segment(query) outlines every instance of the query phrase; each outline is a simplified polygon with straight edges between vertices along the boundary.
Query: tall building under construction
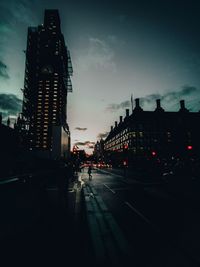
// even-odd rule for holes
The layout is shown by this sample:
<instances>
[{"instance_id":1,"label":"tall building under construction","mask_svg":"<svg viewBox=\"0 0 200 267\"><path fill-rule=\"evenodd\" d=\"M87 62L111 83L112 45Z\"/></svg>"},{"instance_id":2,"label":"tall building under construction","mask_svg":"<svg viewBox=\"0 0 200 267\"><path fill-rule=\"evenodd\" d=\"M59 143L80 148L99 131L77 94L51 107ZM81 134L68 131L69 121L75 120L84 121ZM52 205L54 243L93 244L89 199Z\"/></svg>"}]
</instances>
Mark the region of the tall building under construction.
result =
<instances>
[{"instance_id":1,"label":"tall building under construction","mask_svg":"<svg viewBox=\"0 0 200 267\"><path fill-rule=\"evenodd\" d=\"M58 10L45 10L44 19L44 24L40 25L37 27L29 27L28 31L26 55L24 87L23 92L23 108L22 112L27 124L29 145L29 149L31 150L41 157L56 159L62 157L67 157L70 150L70 134L67 119L67 96L68 92L72 92L72 86L70 78L72 74L72 66L69 51L65 43L64 37L61 31L61 25Z\"/></svg>"}]
</instances>

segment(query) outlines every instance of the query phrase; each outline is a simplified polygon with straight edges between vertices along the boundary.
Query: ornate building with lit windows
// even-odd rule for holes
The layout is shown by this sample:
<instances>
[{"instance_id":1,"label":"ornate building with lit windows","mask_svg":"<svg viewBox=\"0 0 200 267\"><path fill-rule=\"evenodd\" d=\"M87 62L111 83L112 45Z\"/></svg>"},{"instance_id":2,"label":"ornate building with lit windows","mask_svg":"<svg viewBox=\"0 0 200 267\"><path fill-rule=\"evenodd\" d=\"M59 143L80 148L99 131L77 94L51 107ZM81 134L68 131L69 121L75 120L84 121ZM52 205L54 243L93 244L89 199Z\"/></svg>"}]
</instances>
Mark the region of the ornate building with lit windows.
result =
<instances>
[{"instance_id":1,"label":"ornate building with lit windows","mask_svg":"<svg viewBox=\"0 0 200 267\"><path fill-rule=\"evenodd\" d=\"M72 86L70 78L72 74L72 66L69 51L66 47L64 37L61 31L60 20L58 10L45 10L44 19L44 24L40 25L37 27L29 27L28 31L26 55L24 87L23 92L23 108L22 113L24 118L25 118L28 130L29 149L35 152L45 158L50 158L54 159L68 156L70 152L70 134L67 122L67 96L68 92L72 92Z\"/></svg>"},{"instance_id":2,"label":"ornate building with lit windows","mask_svg":"<svg viewBox=\"0 0 200 267\"><path fill-rule=\"evenodd\" d=\"M165 159L174 157L178 158L196 156L200 157L200 144L199 140L200 132L199 128L200 120L200 112L189 112L189 110L185 108L185 104L183 100L180 101L180 108L178 112L167 112L161 107L159 98L156 102L157 104L155 111L144 111L140 106L139 99L135 99L136 104L130 116L129 113L129 109L126 110L126 115L124 121L120 115L120 119L119 124L116 120L115 127L111 126L111 130L106 139L104 146L106 159L116 165L130 165L138 159L166 158Z\"/></svg>"}]
</instances>

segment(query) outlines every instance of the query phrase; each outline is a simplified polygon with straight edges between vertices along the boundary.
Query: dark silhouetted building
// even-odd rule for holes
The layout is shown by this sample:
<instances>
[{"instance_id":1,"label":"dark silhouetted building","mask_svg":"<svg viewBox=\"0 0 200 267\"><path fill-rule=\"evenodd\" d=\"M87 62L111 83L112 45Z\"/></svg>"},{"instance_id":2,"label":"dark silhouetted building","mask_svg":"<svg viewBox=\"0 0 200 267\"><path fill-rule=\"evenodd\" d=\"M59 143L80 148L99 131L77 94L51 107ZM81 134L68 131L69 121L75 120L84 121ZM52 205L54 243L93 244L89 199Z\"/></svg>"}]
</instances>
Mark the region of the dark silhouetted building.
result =
<instances>
[{"instance_id":1,"label":"dark silhouetted building","mask_svg":"<svg viewBox=\"0 0 200 267\"><path fill-rule=\"evenodd\" d=\"M180 101L180 110L177 112L167 112L161 107L159 98L156 102L157 104L155 111L144 111L140 106L139 99L135 99L135 108L130 116L127 108L125 117L123 121L122 116L120 116L119 124L116 120L114 128L112 125L111 130L106 139L104 147L107 160L111 161L118 166L124 163L130 166L137 159L150 159L155 158L166 159L176 157L176 158L199 157L200 149L200 141L199 143L200 130L199 126L200 122L200 112L190 112L185 108L185 104L183 100Z\"/></svg>"},{"instance_id":2,"label":"dark silhouetted building","mask_svg":"<svg viewBox=\"0 0 200 267\"><path fill-rule=\"evenodd\" d=\"M67 94L72 91L72 86L70 78L72 74L72 66L69 51L66 47L64 37L61 31L60 19L58 10L45 10L44 19L44 24L40 25L37 27L28 27L28 33L26 55L25 77L24 81L23 98L23 108L22 112L26 122L26 127L28 131L29 149L34 152L39 156L46 158L50 158L55 159L68 156L70 152L70 134L67 122Z\"/></svg>"},{"instance_id":3,"label":"dark silhouetted building","mask_svg":"<svg viewBox=\"0 0 200 267\"><path fill-rule=\"evenodd\" d=\"M97 162L100 161L104 161L104 141L103 139L99 139L101 140L97 141L94 147L94 151L93 154L94 158Z\"/></svg>"},{"instance_id":4,"label":"dark silhouetted building","mask_svg":"<svg viewBox=\"0 0 200 267\"><path fill-rule=\"evenodd\" d=\"M19 157L21 143L20 142L20 137L17 131L10 127L6 125L2 124L2 117L0 113L0 178L12 175L15 168L15 162L17 157Z\"/></svg>"},{"instance_id":5,"label":"dark silhouetted building","mask_svg":"<svg viewBox=\"0 0 200 267\"><path fill-rule=\"evenodd\" d=\"M73 152L73 158L76 158L80 160L81 161L85 161L86 159L86 154L85 150L77 149L77 150Z\"/></svg>"}]
</instances>

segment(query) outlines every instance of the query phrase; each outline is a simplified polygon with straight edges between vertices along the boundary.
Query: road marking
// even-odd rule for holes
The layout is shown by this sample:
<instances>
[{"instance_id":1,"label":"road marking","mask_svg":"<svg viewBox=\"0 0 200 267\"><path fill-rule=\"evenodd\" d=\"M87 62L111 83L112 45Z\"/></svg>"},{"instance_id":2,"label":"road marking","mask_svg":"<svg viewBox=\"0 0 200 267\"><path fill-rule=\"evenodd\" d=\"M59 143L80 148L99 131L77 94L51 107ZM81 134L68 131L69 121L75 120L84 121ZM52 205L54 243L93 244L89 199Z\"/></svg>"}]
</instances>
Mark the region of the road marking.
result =
<instances>
[{"instance_id":1,"label":"road marking","mask_svg":"<svg viewBox=\"0 0 200 267\"><path fill-rule=\"evenodd\" d=\"M155 185L159 185L163 183L161 182L143 182L139 179L135 179L124 177L124 176L122 173L121 175L119 174L113 173L115 172L110 172L105 170L97 169L98 170L103 173L103 172L109 174L111 177L112 175L120 178L121 178L120 181L120 182L128 184L139 184L148 186Z\"/></svg>"},{"instance_id":2,"label":"road marking","mask_svg":"<svg viewBox=\"0 0 200 267\"><path fill-rule=\"evenodd\" d=\"M126 205L133 211L138 215L147 223L154 227L148 218L147 218L134 207L128 202L125 202Z\"/></svg>"},{"instance_id":3,"label":"road marking","mask_svg":"<svg viewBox=\"0 0 200 267\"><path fill-rule=\"evenodd\" d=\"M115 191L110 188L110 187L105 184L103 184L104 186L114 194L115 194Z\"/></svg>"},{"instance_id":4,"label":"road marking","mask_svg":"<svg viewBox=\"0 0 200 267\"><path fill-rule=\"evenodd\" d=\"M19 180L19 178L10 178L12 179L8 179L0 181L0 184L5 184L15 182Z\"/></svg>"}]
</instances>

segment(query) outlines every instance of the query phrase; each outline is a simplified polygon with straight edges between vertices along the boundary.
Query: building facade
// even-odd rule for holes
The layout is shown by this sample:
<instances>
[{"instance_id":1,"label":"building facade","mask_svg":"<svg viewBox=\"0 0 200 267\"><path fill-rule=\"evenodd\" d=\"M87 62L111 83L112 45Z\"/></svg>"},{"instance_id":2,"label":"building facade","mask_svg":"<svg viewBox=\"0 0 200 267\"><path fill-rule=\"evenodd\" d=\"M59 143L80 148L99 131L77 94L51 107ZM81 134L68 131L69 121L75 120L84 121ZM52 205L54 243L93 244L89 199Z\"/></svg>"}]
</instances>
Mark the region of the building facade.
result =
<instances>
[{"instance_id":1,"label":"building facade","mask_svg":"<svg viewBox=\"0 0 200 267\"><path fill-rule=\"evenodd\" d=\"M64 37L61 31L60 19L58 10L45 10L44 19L44 24L40 25L37 27L29 27L28 32L26 54L25 73L23 95L23 108L22 113L27 125L29 144L29 149L36 153L36 154L46 158L58 158L69 155L70 151L70 134L67 122L67 94L72 91L72 86L70 78L72 74L72 66L69 51L65 43Z\"/></svg>"},{"instance_id":2,"label":"building facade","mask_svg":"<svg viewBox=\"0 0 200 267\"><path fill-rule=\"evenodd\" d=\"M101 140L97 141L94 147L94 150L93 155L96 162L104 161L104 141L103 139L99 139Z\"/></svg>"},{"instance_id":3,"label":"building facade","mask_svg":"<svg viewBox=\"0 0 200 267\"><path fill-rule=\"evenodd\" d=\"M185 104L183 100L180 101L180 110L177 112L167 112L161 107L159 98L156 102L157 104L155 111L144 111L140 106L139 99L135 99L136 105L130 116L129 113L129 109L126 110L126 116L123 120L121 115L119 123L115 121L115 127L111 126L111 130L106 139L104 147L107 160L117 165L131 165L138 159L150 159L155 158L166 159L176 157L176 158L189 157L199 157L200 149L200 144L199 140L200 132L199 128L200 118L200 112L190 112L185 108Z\"/></svg>"}]
</instances>

